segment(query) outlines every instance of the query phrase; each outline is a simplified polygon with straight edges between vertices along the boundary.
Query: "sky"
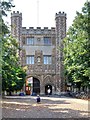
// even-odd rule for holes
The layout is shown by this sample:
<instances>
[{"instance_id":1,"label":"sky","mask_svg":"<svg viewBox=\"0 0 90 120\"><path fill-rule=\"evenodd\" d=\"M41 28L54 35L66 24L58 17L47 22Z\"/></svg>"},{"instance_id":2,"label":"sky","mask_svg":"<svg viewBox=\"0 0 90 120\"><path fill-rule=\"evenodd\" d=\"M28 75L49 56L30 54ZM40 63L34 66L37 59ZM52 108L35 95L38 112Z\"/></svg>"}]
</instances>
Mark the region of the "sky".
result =
<instances>
[{"instance_id":1,"label":"sky","mask_svg":"<svg viewBox=\"0 0 90 120\"><path fill-rule=\"evenodd\" d=\"M15 9L14 7L11 12L14 11L18 11L22 13L22 26L25 27L29 28L30 27L39 27L44 28L42 27L47 27L52 28L50 27L55 27L55 13L58 13L59 11L63 12L64 11L67 15L67 29L71 26L76 15L76 11L82 12L81 11L81 10L84 5L84 3L88 0L13 0L13 4L15 5ZM10 14L8 14L8 19L5 19L10 22Z\"/></svg>"}]
</instances>

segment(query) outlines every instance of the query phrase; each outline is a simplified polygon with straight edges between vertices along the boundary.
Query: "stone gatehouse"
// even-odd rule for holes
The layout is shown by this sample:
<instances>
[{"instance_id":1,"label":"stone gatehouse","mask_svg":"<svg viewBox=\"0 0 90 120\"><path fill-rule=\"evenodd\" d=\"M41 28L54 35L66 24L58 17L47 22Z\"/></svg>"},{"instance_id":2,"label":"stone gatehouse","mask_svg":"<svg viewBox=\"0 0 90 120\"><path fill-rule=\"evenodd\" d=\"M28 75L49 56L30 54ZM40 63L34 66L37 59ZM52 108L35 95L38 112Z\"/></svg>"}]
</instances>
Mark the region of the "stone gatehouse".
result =
<instances>
[{"instance_id":1,"label":"stone gatehouse","mask_svg":"<svg viewBox=\"0 0 90 120\"><path fill-rule=\"evenodd\" d=\"M20 64L23 66L27 66L27 75L26 82L24 90L25 90L26 94L33 94L31 93L40 94L48 94L48 90L49 92L49 94L57 94L65 91L65 82L63 74L63 52L58 48L63 48L62 40L65 38L66 34L66 14L63 12L56 13L55 17L56 27L51 27L50 29L47 27L42 28L40 27L35 28L31 27L30 27L27 29L26 27L22 27L22 13L16 12L14 10L12 14L11 12L11 34L18 40L19 44L19 45L22 50L23 51L19 52L20 60Z\"/></svg>"}]
</instances>

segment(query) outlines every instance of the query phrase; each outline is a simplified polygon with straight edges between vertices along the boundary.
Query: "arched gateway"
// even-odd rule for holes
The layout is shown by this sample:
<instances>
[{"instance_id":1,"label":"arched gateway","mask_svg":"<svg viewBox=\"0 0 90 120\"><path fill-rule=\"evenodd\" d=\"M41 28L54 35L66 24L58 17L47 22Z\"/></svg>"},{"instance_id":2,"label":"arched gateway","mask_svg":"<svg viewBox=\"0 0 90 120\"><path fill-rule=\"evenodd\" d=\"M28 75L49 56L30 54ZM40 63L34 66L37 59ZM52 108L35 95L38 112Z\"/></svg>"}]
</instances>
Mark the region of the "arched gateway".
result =
<instances>
[{"instance_id":1,"label":"arched gateway","mask_svg":"<svg viewBox=\"0 0 90 120\"><path fill-rule=\"evenodd\" d=\"M45 94L47 95L51 95L52 93L52 86L50 84L46 84L48 85L45 85Z\"/></svg>"},{"instance_id":2,"label":"arched gateway","mask_svg":"<svg viewBox=\"0 0 90 120\"><path fill-rule=\"evenodd\" d=\"M33 77L33 93L38 94L40 93L40 81L38 79Z\"/></svg>"},{"instance_id":3,"label":"arched gateway","mask_svg":"<svg viewBox=\"0 0 90 120\"><path fill-rule=\"evenodd\" d=\"M35 95L40 93L40 83L39 79L38 79L34 77L30 77L26 79L26 85L25 86L26 90L24 91L26 91L26 95L33 95L31 94Z\"/></svg>"}]
</instances>

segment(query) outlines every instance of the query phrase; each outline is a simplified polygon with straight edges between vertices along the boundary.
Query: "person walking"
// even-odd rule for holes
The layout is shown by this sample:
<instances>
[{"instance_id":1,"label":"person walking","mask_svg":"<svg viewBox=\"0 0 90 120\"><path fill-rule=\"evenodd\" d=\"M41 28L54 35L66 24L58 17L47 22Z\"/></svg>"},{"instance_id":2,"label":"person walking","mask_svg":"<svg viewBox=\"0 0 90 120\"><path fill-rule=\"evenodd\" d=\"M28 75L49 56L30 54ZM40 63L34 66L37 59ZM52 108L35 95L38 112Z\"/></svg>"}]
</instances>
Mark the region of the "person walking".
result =
<instances>
[{"instance_id":1,"label":"person walking","mask_svg":"<svg viewBox=\"0 0 90 120\"><path fill-rule=\"evenodd\" d=\"M48 97L50 94L51 90L49 88L48 91Z\"/></svg>"},{"instance_id":2,"label":"person walking","mask_svg":"<svg viewBox=\"0 0 90 120\"><path fill-rule=\"evenodd\" d=\"M37 95L37 100L36 98L38 104L39 103L40 103L41 100L39 95Z\"/></svg>"}]
</instances>

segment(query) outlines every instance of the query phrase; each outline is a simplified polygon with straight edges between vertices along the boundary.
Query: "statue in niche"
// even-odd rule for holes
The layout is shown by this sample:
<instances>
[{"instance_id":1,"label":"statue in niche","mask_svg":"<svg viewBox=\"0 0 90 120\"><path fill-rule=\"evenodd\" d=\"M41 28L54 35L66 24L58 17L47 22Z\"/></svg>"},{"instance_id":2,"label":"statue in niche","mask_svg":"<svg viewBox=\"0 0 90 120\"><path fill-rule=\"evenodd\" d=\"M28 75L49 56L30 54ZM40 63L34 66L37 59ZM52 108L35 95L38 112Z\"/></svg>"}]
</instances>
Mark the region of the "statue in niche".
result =
<instances>
[{"instance_id":1,"label":"statue in niche","mask_svg":"<svg viewBox=\"0 0 90 120\"><path fill-rule=\"evenodd\" d=\"M37 61L38 59L38 63L40 63L40 57L38 57Z\"/></svg>"}]
</instances>

